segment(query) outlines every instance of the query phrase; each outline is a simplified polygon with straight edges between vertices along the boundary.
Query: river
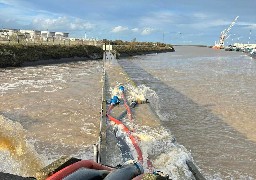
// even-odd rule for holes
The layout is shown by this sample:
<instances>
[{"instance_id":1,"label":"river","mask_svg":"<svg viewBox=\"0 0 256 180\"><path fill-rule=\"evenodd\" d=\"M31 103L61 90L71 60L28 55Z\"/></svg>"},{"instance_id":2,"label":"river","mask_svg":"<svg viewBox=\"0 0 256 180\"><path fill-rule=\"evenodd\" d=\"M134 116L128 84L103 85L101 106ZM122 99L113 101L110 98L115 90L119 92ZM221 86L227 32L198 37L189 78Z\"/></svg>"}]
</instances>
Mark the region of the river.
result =
<instances>
[{"instance_id":1,"label":"river","mask_svg":"<svg viewBox=\"0 0 256 180\"><path fill-rule=\"evenodd\" d=\"M138 85L144 85L157 94L157 98L148 93L148 97L152 111L158 116L161 126L171 131L178 143L184 146L191 154L196 164L207 179L256 179L256 157L256 124L255 120L256 114L256 98L255 94L256 84L256 61L240 52L229 52L202 47L182 46L176 46L175 52L146 55L120 59L119 63L124 69L130 78ZM101 97L101 89L102 61L82 61L80 62L66 63L54 65L42 65L31 67L0 69L0 115L0 141L0 160L2 164L0 171L8 172L21 175L29 175L63 155L67 155L85 159L92 158L92 145L98 141Z\"/></svg>"}]
</instances>

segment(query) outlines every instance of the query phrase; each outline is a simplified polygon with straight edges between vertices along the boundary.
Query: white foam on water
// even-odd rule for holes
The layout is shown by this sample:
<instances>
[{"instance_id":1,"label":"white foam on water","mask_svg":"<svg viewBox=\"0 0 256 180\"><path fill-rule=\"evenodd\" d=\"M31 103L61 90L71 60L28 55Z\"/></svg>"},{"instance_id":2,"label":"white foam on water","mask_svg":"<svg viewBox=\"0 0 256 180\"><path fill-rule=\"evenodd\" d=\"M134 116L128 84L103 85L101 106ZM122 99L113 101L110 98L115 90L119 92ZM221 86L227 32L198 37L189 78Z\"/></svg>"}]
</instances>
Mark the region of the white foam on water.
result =
<instances>
[{"instance_id":1,"label":"white foam on water","mask_svg":"<svg viewBox=\"0 0 256 180\"><path fill-rule=\"evenodd\" d=\"M186 161L190 160L191 162L192 158L190 153L182 146L177 143L176 142L174 137L169 130L167 130L162 127L153 128L148 126L139 127L139 125L136 129L136 133L140 140L140 146L143 152L144 159L150 159L155 169L169 175L173 179L191 179L192 175L187 166Z\"/></svg>"},{"instance_id":2,"label":"white foam on water","mask_svg":"<svg viewBox=\"0 0 256 180\"><path fill-rule=\"evenodd\" d=\"M126 118L122 120L127 127L135 127L136 131L131 134L136 137L137 137L138 143L142 151L144 162L143 160L143 165L145 172L149 172L149 168L147 165L147 158L152 162L154 169L162 172L169 175L173 179L193 179L193 176L186 163L186 161L194 161L191 155L184 146L178 144L175 139L171 132L163 127L159 127L155 128L148 126L139 126L135 123L136 121L131 122ZM157 94L152 90L144 85L135 87L126 83L125 88L127 88L126 93L128 96L128 100L131 101L138 99L143 100L150 96L150 98L154 99L154 104L158 105L159 100ZM121 124L117 126L115 126L118 130L116 135L123 138L126 142L129 147L134 158L136 161L137 154L127 134L123 132L123 128ZM116 88L111 89L113 94L118 94ZM166 117L163 116L162 118L168 118L166 114ZM117 86L121 84L119 83Z\"/></svg>"},{"instance_id":3,"label":"white foam on water","mask_svg":"<svg viewBox=\"0 0 256 180\"><path fill-rule=\"evenodd\" d=\"M186 161L193 161L191 154L185 148L185 147L176 143L175 139L172 135L171 132L161 127L154 128L147 126L141 126L143 127L136 126L136 132L131 134L135 137L138 137L137 142L142 151L143 157L143 165L145 172L149 172L149 168L147 164L148 158L152 163L155 171L160 171L164 173L169 175L173 179L191 179L193 176L191 172L186 165ZM111 124L117 129L116 136L120 137L125 140L130 149L132 155L136 161L138 155L127 133L123 132L123 125L117 125Z\"/></svg>"},{"instance_id":4,"label":"white foam on water","mask_svg":"<svg viewBox=\"0 0 256 180\"><path fill-rule=\"evenodd\" d=\"M139 99L139 100L144 101L145 101L147 96L145 95L150 94L152 94L152 96L157 96L155 92L153 92L150 88L145 86L146 85L141 85L137 87L135 87L129 84L126 85L128 86L126 86L128 90L127 89L128 94L128 98L126 98L130 101L135 101Z\"/></svg>"},{"instance_id":5,"label":"white foam on water","mask_svg":"<svg viewBox=\"0 0 256 180\"><path fill-rule=\"evenodd\" d=\"M80 129L80 131L86 134L95 134L95 132L94 132L96 128L96 126L92 123L83 123L83 125Z\"/></svg>"},{"instance_id":6,"label":"white foam on water","mask_svg":"<svg viewBox=\"0 0 256 180\"><path fill-rule=\"evenodd\" d=\"M43 79L35 79L36 75L31 76L27 76L26 79L22 79L22 77L16 78L18 77L11 77L11 81L7 83L2 83L0 87L0 91L1 95L5 94L9 91L13 90L17 90L23 92L23 93L27 93L45 88L45 92L54 92L58 90L63 88L55 84L52 83L64 83L67 81L63 80L63 75L61 74L54 74L50 77L39 77ZM32 78L30 79L27 78Z\"/></svg>"},{"instance_id":7,"label":"white foam on water","mask_svg":"<svg viewBox=\"0 0 256 180\"><path fill-rule=\"evenodd\" d=\"M0 162L4 162L3 166L1 166L1 171L19 175L24 176L34 176L37 170L41 169L44 165L40 156L35 150L32 144L29 143L26 138L26 133L21 124L17 122L13 122L0 114L0 159L5 159Z\"/></svg>"},{"instance_id":8,"label":"white foam on water","mask_svg":"<svg viewBox=\"0 0 256 180\"><path fill-rule=\"evenodd\" d=\"M3 172L13 174L22 174L21 170L20 172L21 166L21 164L13 159L9 151L4 149L3 148L1 144L0 147L1 145L0 156L0 160L1 164L0 168L0 172Z\"/></svg>"},{"instance_id":9,"label":"white foam on water","mask_svg":"<svg viewBox=\"0 0 256 180\"><path fill-rule=\"evenodd\" d=\"M7 112L9 119L0 115L0 171L25 176L33 176L35 171L40 169L66 154L70 156L85 159L93 159L93 149L92 142L88 146L83 144L82 140L80 140L82 145L72 144L72 139L76 140L72 135L68 132L61 137L60 143L56 142L50 143L40 135L39 139L32 140L31 138L37 138L37 136L33 136L34 131L40 131L40 129L28 129L29 133L22 127L23 121L19 118L20 112L4 106L2 109L3 113ZM6 96L16 94L31 93L33 98L37 92L44 94L54 92L64 88L71 87L78 84L82 86L88 79L89 75L94 76L98 75L102 67L98 61L88 61L86 62L76 62L72 68L72 64L64 64L49 66L41 66L22 68L17 68L10 70L3 70L1 74L3 78L0 83L0 96ZM87 135L91 136L93 135L97 136L95 124L87 122L87 119L79 119L81 118L73 119L73 117L80 116L82 111L72 111L73 113L68 121L76 122L79 121L86 122L80 126L79 122L76 130L82 135L77 137L83 140L83 137L88 138ZM50 104L56 101L53 99L47 99L48 96L37 102L46 102L42 104ZM55 138L59 135L58 132L63 129L56 129L55 133L51 133L50 137L46 136L44 138ZM50 127L54 125L54 122L46 122L42 124ZM71 139L70 144L67 145L64 141L64 138ZM30 113L24 106L24 114L30 115ZM92 118L89 113L88 117L92 120L99 121L93 116ZM82 104L86 100L73 102L75 103ZM61 115L57 117L59 113L55 113L54 118L58 119ZM15 116L15 120L16 122L12 121L11 116ZM94 103L91 108L98 108L94 105L98 103ZM41 109L40 103L35 107ZM36 125L34 121L29 125ZM71 131L73 127L66 127ZM47 133L47 131L42 133L42 136ZM70 97L71 101L75 97ZM88 98L88 102L90 102L91 98ZM30 123L28 119L24 124L28 122ZM33 108L32 113L37 113L37 111L33 112ZM57 109L62 111L62 106L61 109ZM39 155L36 150L40 153Z\"/></svg>"},{"instance_id":10,"label":"white foam on water","mask_svg":"<svg viewBox=\"0 0 256 180\"><path fill-rule=\"evenodd\" d=\"M115 137L119 137L123 139L129 147L130 148L130 152L132 156L135 159L133 160L137 160L137 157L138 155L132 143L130 137L129 139L129 135L125 132L123 130L124 125L120 124L121 125L117 125L112 122L111 123L113 127L113 129L117 130L115 135L117 136ZM114 162L117 164L119 163L120 165L120 162Z\"/></svg>"}]
</instances>

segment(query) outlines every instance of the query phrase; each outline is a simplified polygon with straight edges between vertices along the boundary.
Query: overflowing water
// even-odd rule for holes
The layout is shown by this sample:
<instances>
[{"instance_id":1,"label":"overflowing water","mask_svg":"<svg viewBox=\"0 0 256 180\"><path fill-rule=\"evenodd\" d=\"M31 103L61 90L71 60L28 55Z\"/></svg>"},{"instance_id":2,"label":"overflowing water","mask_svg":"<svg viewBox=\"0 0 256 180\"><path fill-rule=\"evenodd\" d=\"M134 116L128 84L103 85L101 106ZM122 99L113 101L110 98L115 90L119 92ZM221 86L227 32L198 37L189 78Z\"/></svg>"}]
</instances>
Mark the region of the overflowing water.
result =
<instances>
[{"instance_id":1,"label":"overflowing water","mask_svg":"<svg viewBox=\"0 0 256 180\"><path fill-rule=\"evenodd\" d=\"M256 61L242 53L234 52L217 51L209 48L191 47L176 47L176 52L143 56L120 61L120 63L124 68L130 77L138 84L143 84L155 91L158 96L158 101L150 99L151 105L161 120L164 127L168 127L175 136L178 142L183 145L191 152L194 159L197 164L206 178L211 179L252 179L256 178L255 168L256 170L256 120L256 97L255 93L256 85Z\"/></svg>"},{"instance_id":2,"label":"overflowing water","mask_svg":"<svg viewBox=\"0 0 256 180\"><path fill-rule=\"evenodd\" d=\"M140 144L145 158L151 158L155 167L163 172L171 174L174 179L190 179L191 175L186 166L186 160L193 160L207 179L256 179L256 157L256 110L256 61L239 52L228 52L198 47L175 47L177 52L148 55L118 60L119 64L123 67L126 73L139 87L135 88L128 84L124 84L128 92L128 100L145 97L150 101L149 109L143 106L137 108L136 112L150 112L149 114L136 113L134 122L124 119L128 126L132 126L136 129L135 134L140 140ZM64 155L87 159L93 158L92 145L98 142L101 98L101 88L102 62L96 61L87 61L54 65L4 69L0 69L0 125L0 160L1 164L0 171L27 176L33 176L37 170ZM112 160L111 165L119 164L122 160L121 154L114 154ZM154 116L158 117L157 121L149 120ZM110 87L109 92L113 94L114 90Z\"/></svg>"}]
</instances>

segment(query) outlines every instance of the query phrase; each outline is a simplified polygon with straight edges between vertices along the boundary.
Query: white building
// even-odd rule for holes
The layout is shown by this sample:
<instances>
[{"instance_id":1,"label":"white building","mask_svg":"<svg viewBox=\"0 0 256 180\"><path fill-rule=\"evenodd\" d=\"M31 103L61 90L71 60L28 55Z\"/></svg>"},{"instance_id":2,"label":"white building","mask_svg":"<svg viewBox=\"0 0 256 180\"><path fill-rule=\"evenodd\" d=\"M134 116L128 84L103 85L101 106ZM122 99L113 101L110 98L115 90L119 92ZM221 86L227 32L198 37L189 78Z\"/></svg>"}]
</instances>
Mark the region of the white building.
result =
<instances>
[{"instance_id":1,"label":"white building","mask_svg":"<svg viewBox=\"0 0 256 180\"><path fill-rule=\"evenodd\" d=\"M256 48L256 44L250 44L246 43L248 44L244 43L245 44L241 43L234 43L234 47L235 46L239 48Z\"/></svg>"},{"instance_id":2,"label":"white building","mask_svg":"<svg viewBox=\"0 0 256 180\"><path fill-rule=\"evenodd\" d=\"M62 40L68 38L69 33L59 32L42 31L41 32L41 38L45 41L50 38L54 38L58 40Z\"/></svg>"},{"instance_id":3,"label":"white building","mask_svg":"<svg viewBox=\"0 0 256 180\"><path fill-rule=\"evenodd\" d=\"M20 31L17 29L10 29L2 28L4 29L0 29L0 37L3 38L7 38L15 34L18 34L16 33Z\"/></svg>"},{"instance_id":4,"label":"white building","mask_svg":"<svg viewBox=\"0 0 256 180\"><path fill-rule=\"evenodd\" d=\"M40 38L41 34L41 31L35 30L20 30L19 32L23 35L24 35L26 39L36 40L34 39L36 38Z\"/></svg>"},{"instance_id":5,"label":"white building","mask_svg":"<svg viewBox=\"0 0 256 180\"><path fill-rule=\"evenodd\" d=\"M69 37L69 33L63 33L63 37L66 38L68 38Z\"/></svg>"},{"instance_id":6,"label":"white building","mask_svg":"<svg viewBox=\"0 0 256 180\"><path fill-rule=\"evenodd\" d=\"M55 36L55 32L45 31L41 31L41 39L42 37L43 41L46 41L50 38L54 38Z\"/></svg>"},{"instance_id":7,"label":"white building","mask_svg":"<svg viewBox=\"0 0 256 180\"><path fill-rule=\"evenodd\" d=\"M55 38L58 40L60 40L68 38L69 33L59 32L55 32Z\"/></svg>"},{"instance_id":8,"label":"white building","mask_svg":"<svg viewBox=\"0 0 256 180\"><path fill-rule=\"evenodd\" d=\"M49 31L41 31L41 37L45 42L47 40L49 33Z\"/></svg>"},{"instance_id":9,"label":"white building","mask_svg":"<svg viewBox=\"0 0 256 180\"><path fill-rule=\"evenodd\" d=\"M69 35L69 33L59 32L51 32L47 30L47 31L29 30L25 30L11 29L3 28L5 29L0 29L0 38L4 38L6 39L13 35L18 36L24 38L25 38L28 40L42 39L42 40L46 41L50 39L55 39L60 40L67 39Z\"/></svg>"}]
</instances>

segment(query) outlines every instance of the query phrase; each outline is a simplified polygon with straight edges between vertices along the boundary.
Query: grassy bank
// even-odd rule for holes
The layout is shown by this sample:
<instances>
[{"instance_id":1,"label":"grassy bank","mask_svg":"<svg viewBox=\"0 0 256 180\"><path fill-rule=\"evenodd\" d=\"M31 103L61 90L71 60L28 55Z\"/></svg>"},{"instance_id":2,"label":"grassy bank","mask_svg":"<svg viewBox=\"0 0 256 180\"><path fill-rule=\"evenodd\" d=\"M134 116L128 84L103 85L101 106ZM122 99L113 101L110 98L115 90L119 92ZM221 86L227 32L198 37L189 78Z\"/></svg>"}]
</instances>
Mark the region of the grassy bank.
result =
<instances>
[{"instance_id":1,"label":"grassy bank","mask_svg":"<svg viewBox=\"0 0 256 180\"><path fill-rule=\"evenodd\" d=\"M86 59L102 59L103 51L101 48L95 46L85 45L66 46L56 45L2 45L4 44L0 45L0 67L14 67L21 66L23 63L28 62L34 62L42 60L52 60L64 58L82 57Z\"/></svg>"},{"instance_id":2,"label":"grassy bank","mask_svg":"<svg viewBox=\"0 0 256 180\"><path fill-rule=\"evenodd\" d=\"M14 45L4 44L0 44L0 68L9 67L17 67L21 66L25 64L35 64L39 62L46 64L49 63L58 63L62 59L66 58L65 62L73 59L71 58L77 58L82 60L89 59L102 59L103 53L103 48L90 45L75 45L71 46L55 45L26 45L18 44ZM169 52L173 52L174 48L171 46L154 46L142 45L138 46L126 45L113 45L113 50L117 53L117 57L121 57L138 55L154 53Z\"/></svg>"},{"instance_id":3,"label":"grassy bank","mask_svg":"<svg viewBox=\"0 0 256 180\"><path fill-rule=\"evenodd\" d=\"M155 53L169 52L173 52L175 51L173 47L171 46L163 46L165 47L157 46L114 46L113 48L117 53L117 57L124 57L138 55L148 54Z\"/></svg>"}]
</instances>

